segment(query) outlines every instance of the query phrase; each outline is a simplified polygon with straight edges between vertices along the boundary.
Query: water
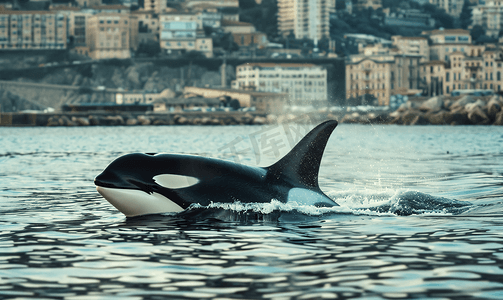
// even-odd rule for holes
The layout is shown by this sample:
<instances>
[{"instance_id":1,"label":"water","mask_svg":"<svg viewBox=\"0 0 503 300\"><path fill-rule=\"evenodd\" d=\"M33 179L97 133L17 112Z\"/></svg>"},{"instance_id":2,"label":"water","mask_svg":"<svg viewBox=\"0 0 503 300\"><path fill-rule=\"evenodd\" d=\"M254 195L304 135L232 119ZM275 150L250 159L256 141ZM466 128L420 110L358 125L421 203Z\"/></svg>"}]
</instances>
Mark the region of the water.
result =
<instances>
[{"instance_id":1,"label":"water","mask_svg":"<svg viewBox=\"0 0 503 300\"><path fill-rule=\"evenodd\" d=\"M161 215L127 219L96 192L92 180L117 156L132 152L175 152L196 154L266 166L285 153L299 136L282 134L293 128L301 134L305 127L99 127L77 128L0 128L0 298L75 299L319 299L323 298L396 299L503 299L503 293L503 127L417 127L342 125L335 130L327 147L320 171L320 187L342 206L334 208L322 208L274 202L262 205L240 203L214 203L209 208L198 208L176 215Z\"/></svg>"}]
</instances>

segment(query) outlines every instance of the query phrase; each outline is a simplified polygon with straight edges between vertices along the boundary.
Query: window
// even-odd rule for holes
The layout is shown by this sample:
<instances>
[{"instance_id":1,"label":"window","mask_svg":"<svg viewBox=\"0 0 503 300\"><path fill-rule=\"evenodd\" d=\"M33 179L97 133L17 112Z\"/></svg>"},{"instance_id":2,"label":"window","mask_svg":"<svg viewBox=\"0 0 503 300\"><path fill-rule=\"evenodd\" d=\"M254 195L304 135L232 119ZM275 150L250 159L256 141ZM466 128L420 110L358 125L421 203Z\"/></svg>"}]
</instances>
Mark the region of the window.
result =
<instances>
[{"instance_id":1,"label":"window","mask_svg":"<svg viewBox=\"0 0 503 300\"><path fill-rule=\"evenodd\" d=\"M449 82L450 80L450 75L449 77L450 73L447 72L446 75L446 82Z\"/></svg>"}]
</instances>

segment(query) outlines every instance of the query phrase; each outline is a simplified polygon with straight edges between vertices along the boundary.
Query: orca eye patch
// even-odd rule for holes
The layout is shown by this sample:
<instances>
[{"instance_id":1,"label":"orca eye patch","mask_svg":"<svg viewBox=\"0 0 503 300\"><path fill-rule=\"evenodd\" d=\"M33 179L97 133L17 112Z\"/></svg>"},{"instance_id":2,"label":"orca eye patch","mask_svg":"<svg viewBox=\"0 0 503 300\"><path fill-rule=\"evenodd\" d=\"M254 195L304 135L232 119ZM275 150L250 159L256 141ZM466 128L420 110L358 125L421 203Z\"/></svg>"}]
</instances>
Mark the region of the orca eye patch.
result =
<instances>
[{"instance_id":1,"label":"orca eye patch","mask_svg":"<svg viewBox=\"0 0 503 300\"><path fill-rule=\"evenodd\" d=\"M194 177L175 174L160 174L162 175L157 175L153 177L153 180L159 185L166 188L173 189L187 188L196 184L199 182L199 179Z\"/></svg>"}]
</instances>

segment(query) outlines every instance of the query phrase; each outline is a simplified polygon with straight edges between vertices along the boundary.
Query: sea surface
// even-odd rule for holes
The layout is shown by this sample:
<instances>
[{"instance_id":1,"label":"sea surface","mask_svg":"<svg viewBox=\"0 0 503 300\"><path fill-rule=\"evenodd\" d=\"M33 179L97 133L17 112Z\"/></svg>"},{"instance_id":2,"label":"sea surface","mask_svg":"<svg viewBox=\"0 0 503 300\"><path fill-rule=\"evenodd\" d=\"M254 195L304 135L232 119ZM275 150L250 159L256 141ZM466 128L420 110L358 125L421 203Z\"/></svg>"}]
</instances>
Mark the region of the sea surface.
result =
<instances>
[{"instance_id":1,"label":"sea surface","mask_svg":"<svg viewBox=\"0 0 503 300\"><path fill-rule=\"evenodd\" d=\"M334 132L327 146L320 170L320 187L341 206L332 208L321 208L293 203L285 204L272 199L270 203L261 204L213 202L209 207L194 208L183 213L127 218L97 193L93 180L115 157L132 152L197 154L252 165L267 166L286 153L313 125L288 125L203 127L191 126L26 128L0 128L0 299L402 299L503 299L503 126L429 126L419 127L354 125L340 124Z\"/></svg>"}]
</instances>

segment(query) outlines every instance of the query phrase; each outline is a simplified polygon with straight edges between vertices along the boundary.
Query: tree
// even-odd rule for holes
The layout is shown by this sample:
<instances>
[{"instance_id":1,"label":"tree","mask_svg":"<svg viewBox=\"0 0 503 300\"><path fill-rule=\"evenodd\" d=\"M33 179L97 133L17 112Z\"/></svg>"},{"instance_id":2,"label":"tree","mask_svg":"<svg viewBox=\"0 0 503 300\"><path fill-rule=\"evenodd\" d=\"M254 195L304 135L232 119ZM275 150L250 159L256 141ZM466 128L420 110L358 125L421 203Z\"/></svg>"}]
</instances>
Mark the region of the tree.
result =
<instances>
[{"instance_id":1,"label":"tree","mask_svg":"<svg viewBox=\"0 0 503 300\"><path fill-rule=\"evenodd\" d=\"M485 30L483 27L479 25L475 25L470 32L471 38L472 36L472 41L475 41L480 38L480 37L485 35Z\"/></svg>"},{"instance_id":2,"label":"tree","mask_svg":"<svg viewBox=\"0 0 503 300\"><path fill-rule=\"evenodd\" d=\"M147 56L151 57L155 56L159 54L161 50L159 42L151 40L149 40L140 44L139 45L136 54L139 55L143 54Z\"/></svg>"},{"instance_id":3,"label":"tree","mask_svg":"<svg viewBox=\"0 0 503 300\"><path fill-rule=\"evenodd\" d=\"M464 29L467 29L470 24L471 26L472 20L471 21L472 14L472 8L473 4L468 0L464 0L464 2L460 16L461 27Z\"/></svg>"}]
</instances>

